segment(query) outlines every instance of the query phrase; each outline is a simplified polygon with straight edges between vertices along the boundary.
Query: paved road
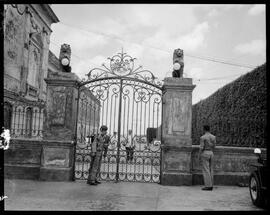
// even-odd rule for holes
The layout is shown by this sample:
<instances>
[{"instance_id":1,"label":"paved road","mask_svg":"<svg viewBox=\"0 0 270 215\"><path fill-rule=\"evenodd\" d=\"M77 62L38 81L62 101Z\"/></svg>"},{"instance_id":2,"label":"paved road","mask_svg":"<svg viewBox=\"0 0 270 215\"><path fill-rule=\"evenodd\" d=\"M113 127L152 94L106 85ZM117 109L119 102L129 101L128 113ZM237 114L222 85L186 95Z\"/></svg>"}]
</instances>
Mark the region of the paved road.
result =
<instances>
[{"instance_id":1,"label":"paved road","mask_svg":"<svg viewBox=\"0 0 270 215\"><path fill-rule=\"evenodd\" d=\"M109 182L105 182L97 186L88 186L85 181L67 182L47 182L27 180L13 180L5 179L5 195L9 197L5 201L5 210L44 210L85 211L117 211L121 210L140 211L167 211L171 210L184 211L236 210L262 210L252 205L247 187L225 186L216 186L212 192L208 191L202 191L200 186L164 186L153 183L135 183L123 182L117 183Z\"/></svg>"}]
</instances>

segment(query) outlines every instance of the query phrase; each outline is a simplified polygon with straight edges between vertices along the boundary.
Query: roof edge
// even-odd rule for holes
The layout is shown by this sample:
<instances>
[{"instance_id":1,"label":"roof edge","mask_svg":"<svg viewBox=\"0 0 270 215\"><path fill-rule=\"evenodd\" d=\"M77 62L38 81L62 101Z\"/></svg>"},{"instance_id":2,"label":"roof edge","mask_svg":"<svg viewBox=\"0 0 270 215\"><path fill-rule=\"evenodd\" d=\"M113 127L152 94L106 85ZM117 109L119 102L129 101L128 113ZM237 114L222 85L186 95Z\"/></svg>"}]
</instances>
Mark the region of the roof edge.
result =
<instances>
[{"instance_id":1,"label":"roof edge","mask_svg":"<svg viewBox=\"0 0 270 215\"><path fill-rule=\"evenodd\" d=\"M48 12L48 13L52 19L53 23L57 23L60 22L60 21L54 12L51 8L49 4L41 4L42 8L47 12Z\"/></svg>"}]
</instances>

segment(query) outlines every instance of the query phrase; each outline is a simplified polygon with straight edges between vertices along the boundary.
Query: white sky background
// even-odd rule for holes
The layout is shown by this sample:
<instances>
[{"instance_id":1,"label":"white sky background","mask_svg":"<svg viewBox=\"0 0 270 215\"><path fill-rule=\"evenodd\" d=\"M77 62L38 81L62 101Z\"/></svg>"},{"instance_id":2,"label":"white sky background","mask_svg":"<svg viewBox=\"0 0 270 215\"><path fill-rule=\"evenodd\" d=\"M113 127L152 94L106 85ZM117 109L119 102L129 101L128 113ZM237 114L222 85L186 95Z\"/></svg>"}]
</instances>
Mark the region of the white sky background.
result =
<instances>
[{"instance_id":1,"label":"white sky background","mask_svg":"<svg viewBox=\"0 0 270 215\"><path fill-rule=\"evenodd\" d=\"M109 63L107 58L121 51L122 46L127 54L137 58L136 65L142 65L144 69L148 69L162 81L165 77L171 77L172 67L172 58L174 49L180 48L184 50L184 77L193 78L193 82L196 86L193 92L193 104L207 97L223 86L253 69L233 66L195 58L188 55L218 59L224 61L257 67L266 61L266 38L265 5L240 5L234 4L219 5L169 4L72 4L51 4L52 9L61 22L52 25L50 49L58 58L61 44L65 43L70 44L72 53L71 58L72 72L83 78L93 67L100 67L102 63ZM204 80L217 78L219 80Z\"/></svg>"}]
</instances>

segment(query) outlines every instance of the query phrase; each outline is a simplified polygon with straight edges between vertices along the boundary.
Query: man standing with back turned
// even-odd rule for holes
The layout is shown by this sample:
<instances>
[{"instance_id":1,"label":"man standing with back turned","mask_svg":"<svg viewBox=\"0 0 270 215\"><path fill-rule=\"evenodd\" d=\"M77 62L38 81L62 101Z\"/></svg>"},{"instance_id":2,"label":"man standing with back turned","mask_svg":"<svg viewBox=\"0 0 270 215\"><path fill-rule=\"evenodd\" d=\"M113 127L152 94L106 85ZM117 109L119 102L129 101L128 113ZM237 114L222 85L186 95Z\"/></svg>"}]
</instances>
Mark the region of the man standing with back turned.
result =
<instances>
[{"instance_id":1,"label":"man standing with back turned","mask_svg":"<svg viewBox=\"0 0 270 215\"><path fill-rule=\"evenodd\" d=\"M202 164L202 170L204 181L205 187L202 188L202 190L207 190L211 191L213 188L213 151L215 147L216 143L216 137L210 133L210 126L206 125L203 126L203 128L205 133L202 137L201 135L200 141L199 158L201 158Z\"/></svg>"}]
</instances>

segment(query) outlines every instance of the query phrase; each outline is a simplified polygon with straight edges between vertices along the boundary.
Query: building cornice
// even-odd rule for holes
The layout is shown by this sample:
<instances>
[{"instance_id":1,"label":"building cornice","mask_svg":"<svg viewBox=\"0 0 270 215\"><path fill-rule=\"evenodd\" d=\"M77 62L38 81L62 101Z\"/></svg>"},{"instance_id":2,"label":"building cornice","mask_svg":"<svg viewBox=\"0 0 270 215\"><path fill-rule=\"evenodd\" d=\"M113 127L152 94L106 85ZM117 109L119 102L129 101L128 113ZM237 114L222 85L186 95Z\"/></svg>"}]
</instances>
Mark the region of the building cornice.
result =
<instances>
[{"instance_id":1,"label":"building cornice","mask_svg":"<svg viewBox=\"0 0 270 215\"><path fill-rule=\"evenodd\" d=\"M34 4L29 4L29 5L31 8L40 19L46 26L50 31L51 33L52 31L52 29L51 28L40 14L37 9L36 9ZM49 17L51 16L47 13L48 17ZM41 5L42 10L43 8L41 3ZM57 22L52 22L55 23ZM44 11L46 12L48 11Z\"/></svg>"},{"instance_id":2,"label":"building cornice","mask_svg":"<svg viewBox=\"0 0 270 215\"><path fill-rule=\"evenodd\" d=\"M169 77L171 78L166 78L164 79L163 90L171 89L177 91L191 91L197 86L192 84L192 79L190 78L175 78Z\"/></svg>"},{"instance_id":3,"label":"building cornice","mask_svg":"<svg viewBox=\"0 0 270 215\"><path fill-rule=\"evenodd\" d=\"M8 101L14 104L17 103L28 104L26 105L34 106L45 107L46 102L40 99L37 100L39 101L32 101L25 98L21 96L20 95L20 94L4 89L4 101Z\"/></svg>"},{"instance_id":4,"label":"building cornice","mask_svg":"<svg viewBox=\"0 0 270 215\"><path fill-rule=\"evenodd\" d=\"M52 86L61 86L72 87L79 88L79 83L81 83L77 80L63 79L47 78L45 79L44 79L47 85Z\"/></svg>"},{"instance_id":5,"label":"building cornice","mask_svg":"<svg viewBox=\"0 0 270 215\"><path fill-rule=\"evenodd\" d=\"M48 14L52 21L52 23L58 23L60 21L56 15L48 4L41 4L41 6Z\"/></svg>"},{"instance_id":6,"label":"building cornice","mask_svg":"<svg viewBox=\"0 0 270 215\"><path fill-rule=\"evenodd\" d=\"M163 85L163 89L165 92L163 93L167 92L165 91L169 89L176 91L189 91L189 92L193 91L193 90L196 86L197 85L184 86L183 84L183 86L167 85Z\"/></svg>"}]
</instances>

